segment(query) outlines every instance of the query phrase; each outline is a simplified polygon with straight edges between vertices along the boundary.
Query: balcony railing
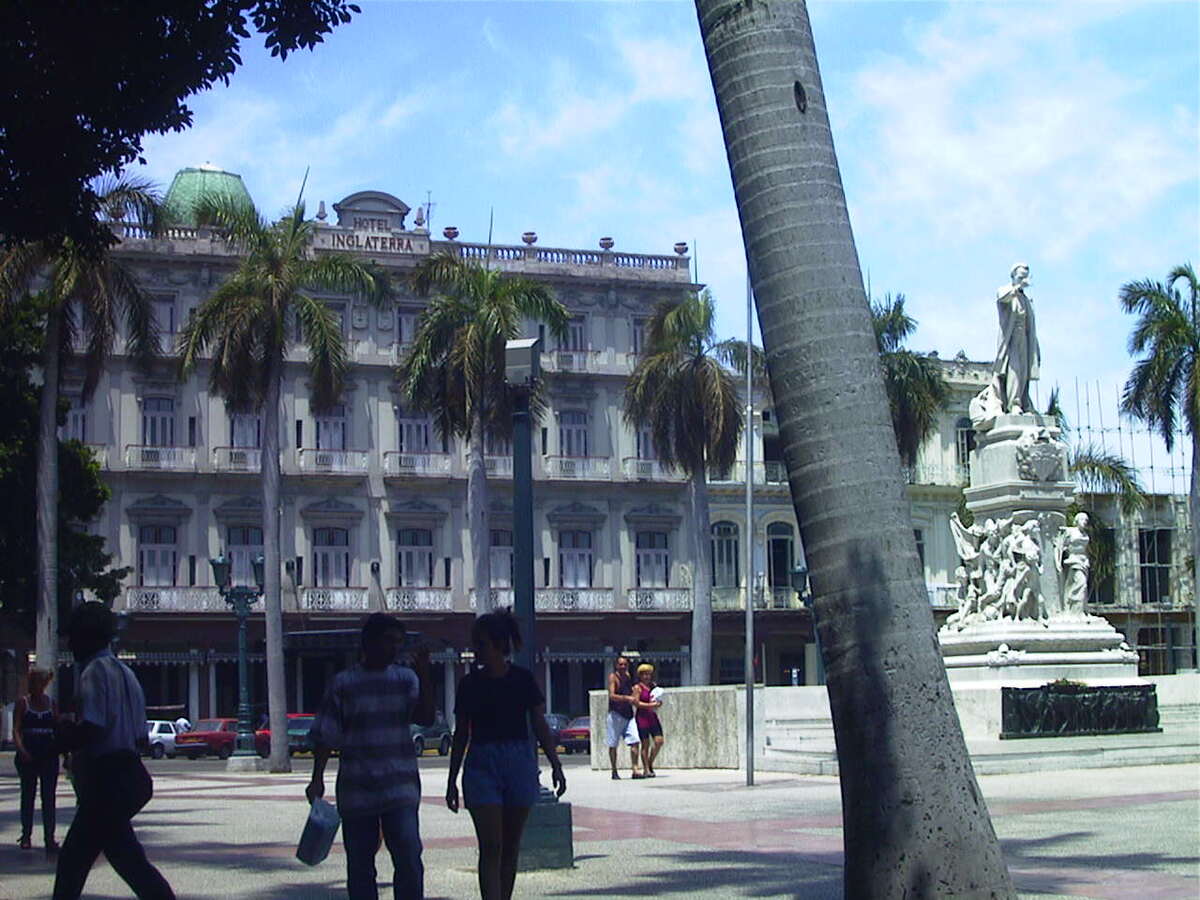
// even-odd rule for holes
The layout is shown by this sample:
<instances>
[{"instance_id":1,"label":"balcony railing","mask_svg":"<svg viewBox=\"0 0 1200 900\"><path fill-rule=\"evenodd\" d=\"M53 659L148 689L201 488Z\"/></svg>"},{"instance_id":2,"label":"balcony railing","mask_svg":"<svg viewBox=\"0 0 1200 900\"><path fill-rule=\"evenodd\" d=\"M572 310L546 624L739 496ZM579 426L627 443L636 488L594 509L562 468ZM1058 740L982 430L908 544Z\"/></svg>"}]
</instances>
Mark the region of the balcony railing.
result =
<instances>
[{"instance_id":1,"label":"balcony railing","mask_svg":"<svg viewBox=\"0 0 1200 900\"><path fill-rule=\"evenodd\" d=\"M601 611L615 609L614 592L611 588L544 588L535 590L535 610L548 612Z\"/></svg>"},{"instance_id":2,"label":"balcony railing","mask_svg":"<svg viewBox=\"0 0 1200 900\"><path fill-rule=\"evenodd\" d=\"M126 610L140 612L229 612L231 607L222 599L217 587L139 586L126 588L124 597Z\"/></svg>"},{"instance_id":3,"label":"balcony railing","mask_svg":"<svg viewBox=\"0 0 1200 900\"><path fill-rule=\"evenodd\" d=\"M618 269L640 269L678 273L678 280L687 279L690 263L689 257L682 255L660 255L564 249L529 246L503 246L455 241L448 244L439 244L439 249L454 253L462 258L500 263L502 268L513 266L519 269L528 264L612 267Z\"/></svg>"},{"instance_id":4,"label":"balcony railing","mask_svg":"<svg viewBox=\"0 0 1200 900\"><path fill-rule=\"evenodd\" d=\"M957 609L959 605L958 590L958 584L927 584L927 592L931 606L936 609Z\"/></svg>"},{"instance_id":5,"label":"balcony railing","mask_svg":"<svg viewBox=\"0 0 1200 900\"><path fill-rule=\"evenodd\" d=\"M257 448L227 447L217 447L213 449L212 463L214 470L224 472L245 472L256 473L261 470L261 450Z\"/></svg>"},{"instance_id":6,"label":"balcony railing","mask_svg":"<svg viewBox=\"0 0 1200 900\"><path fill-rule=\"evenodd\" d=\"M494 587L490 589L491 609L503 606L512 608L514 604L514 592L512 588L506 587ZM478 593L475 589L471 589L469 593L469 604L471 610L476 610L480 608L478 597Z\"/></svg>"},{"instance_id":7,"label":"balcony railing","mask_svg":"<svg viewBox=\"0 0 1200 900\"><path fill-rule=\"evenodd\" d=\"M607 480L611 473L611 462L609 458L602 457L546 456L544 460L546 473L549 478L556 479L581 480Z\"/></svg>"},{"instance_id":8,"label":"balcony railing","mask_svg":"<svg viewBox=\"0 0 1200 900\"><path fill-rule=\"evenodd\" d=\"M787 468L781 461L757 462L753 466L754 484L774 489L788 484ZM746 465L744 460L739 460L727 469L721 470L714 468L709 469L708 482L715 484L745 484Z\"/></svg>"},{"instance_id":9,"label":"balcony railing","mask_svg":"<svg viewBox=\"0 0 1200 900\"><path fill-rule=\"evenodd\" d=\"M765 482L768 484L788 484L788 475L785 464L780 461L765 461Z\"/></svg>"},{"instance_id":10,"label":"balcony railing","mask_svg":"<svg viewBox=\"0 0 1200 900\"><path fill-rule=\"evenodd\" d=\"M365 587L347 587L339 588L308 587L300 589L299 604L301 611L329 612L358 612L367 611L369 607L369 589Z\"/></svg>"},{"instance_id":11,"label":"balcony railing","mask_svg":"<svg viewBox=\"0 0 1200 900\"><path fill-rule=\"evenodd\" d=\"M684 611L691 610L693 605L691 588L633 588L627 592L627 605L630 610L639 611Z\"/></svg>"},{"instance_id":12,"label":"balcony railing","mask_svg":"<svg viewBox=\"0 0 1200 900\"><path fill-rule=\"evenodd\" d=\"M912 467L904 467L903 471L908 484L917 485L931 485L960 487L969 485L969 468L965 466L943 466L922 463Z\"/></svg>"},{"instance_id":13,"label":"balcony railing","mask_svg":"<svg viewBox=\"0 0 1200 900\"><path fill-rule=\"evenodd\" d=\"M548 369L562 373L578 372L582 373L599 371L603 362L605 354L601 351L587 350L571 350L559 349L548 352Z\"/></svg>"},{"instance_id":14,"label":"balcony railing","mask_svg":"<svg viewBox=\"0 0 1200 900\"><path fill-rule=\"evenodd\" d=\"M452 590L447 587L391 587L385 591L385 604L388 610L403 611L452 611L453 607Z\"/></svg>"},{"instance_id":15,"label":"balcony railing","mask_svg":"<svg viewBox=\"0 0 1200 900\"><path fill-rule=\"evenodd\" d=\"M622 471L626 478L636 480L663 481L681 481L686 480L686 476L674 469L665 467L661 462L655 459L645 459L632 457L622 459Z\"/></svg>"},{"instance_id":16,"label":"balcony railing","mask_svg":"<svg viewBox=\"0 0 1200 900\"><path fill-rule=\"evenodd\" d=\"M191 447L179 447L136 445L127 445L125 449L125 463L127 468L134 469L168 471L194 471L196 467L196 449Z\"/></svg>"},{"instance_id":17,"label":"balcony railing","mask_svg":"<svg viewBox=\"0 0 1200 900\"><path fill-rule=\"evenodd\" d=\"M485 456L484 462L485 470L488 476L503 477L508 478L512 477L513 471L513 460L511 456Z\"/></svg>"},{"instance_id":18,"label":"balcony railing","mask_svg":"<svg viewBox=\"0 0 1200 900\"><path fill-rule=\"evenodd\" d=\"M350 450L330 450L305 448L298 451L299 465L302 472L359 475L366 474L368 467L368 455L366 451Z\"/></svg>"},{"instance_id":19,"label":"balcony railing","mask_svg":"<svg viewBox=\"0 0 1200 900\"><path fill-rule=\"evenodd\" d=\"M451 458L449 454L433 453L409 453L401 451L386 451L384 455L384 474L390 476L411 476L416 477L449 475L451 468Z\"/></svg>"},{"instance_id":20,"label":"balcony railing","mask_svg":"<svg viewBox=\"0 0 1200 900\"><path fill-rule=\"evenodd\" d=\"M776 587L763 590L755 590L754 609L794 610L802 608L804 604L792 587ZM712 606L714 610L745 610L745 588L723 588L713 587L712 592Z\"/></svg>"}]
</instances>

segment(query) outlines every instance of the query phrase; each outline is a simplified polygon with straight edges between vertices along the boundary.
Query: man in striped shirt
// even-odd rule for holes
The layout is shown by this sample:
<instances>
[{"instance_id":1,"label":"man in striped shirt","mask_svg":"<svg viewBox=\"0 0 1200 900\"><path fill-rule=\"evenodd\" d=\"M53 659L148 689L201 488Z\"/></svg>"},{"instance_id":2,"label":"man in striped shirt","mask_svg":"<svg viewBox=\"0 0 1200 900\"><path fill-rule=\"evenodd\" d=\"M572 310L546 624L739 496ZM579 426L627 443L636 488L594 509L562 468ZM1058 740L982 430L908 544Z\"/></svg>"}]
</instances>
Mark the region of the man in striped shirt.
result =
<instances>
[{"instance_id":1,"label":"man in striped shirt","mask_svg":"<svg viewBox=\"0 0 1200 900\"><path fill-rule=\"evenodd\" d=\"M394 865L394 897L398 900L421 900L424 893L418 818L420 783L410 724L432 725L435 713L428 651L421 649L415 654L414 670L396 664L397 644L406 631L399 619L377 612L368 617L362 629L362 663L336 674L309 732L314 749L314 768L306 793L310 802L324 794L324 770L332 749L341 750L336 791L346 855L349 900L375 900L378 896L375 861L381 831Z\"/></svg>"}]
</instances>

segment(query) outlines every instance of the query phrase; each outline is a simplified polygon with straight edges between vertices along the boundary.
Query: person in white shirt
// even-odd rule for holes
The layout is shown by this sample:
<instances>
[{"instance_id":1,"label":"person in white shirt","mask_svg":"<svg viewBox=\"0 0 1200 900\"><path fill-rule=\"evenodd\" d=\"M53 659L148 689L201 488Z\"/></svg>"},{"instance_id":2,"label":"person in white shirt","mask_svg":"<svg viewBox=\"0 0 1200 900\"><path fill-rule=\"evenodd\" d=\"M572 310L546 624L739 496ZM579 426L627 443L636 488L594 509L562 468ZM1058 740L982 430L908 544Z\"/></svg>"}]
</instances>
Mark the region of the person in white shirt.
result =
<instances>
[{"instance_id":1,"label":"person in white shirt","mask_svg":"<svg viewBox=\"0 0 1200 900\"><path fill-rule=\"evenodd\" d=\"M174 721L176 733L181 734L192 730L192 723L185 716L181 716Z\"/></svg>"},{"instance_id":2,"label":"person in white shirt","mask_svg":"<svg viewBox=\"0 0 1200 900\"><path fill-rule=\"evenodd\" d=\"M95 858L102 851L113 869L125 880L140 900L174 900L174 893L165 878L148 860L130 821L150 799L153 785L138 752L147 739L144 693L133 672L113 655L109 647L115 632L115 616L104 603L88 602L77 606L64 630L79 673L74 700L74 713L61 716L59 746L72 751L72 767L77 797L76 812L58 858L53 895L54 900L75 900L80 896Z\"/></svg>"}]
</instances>

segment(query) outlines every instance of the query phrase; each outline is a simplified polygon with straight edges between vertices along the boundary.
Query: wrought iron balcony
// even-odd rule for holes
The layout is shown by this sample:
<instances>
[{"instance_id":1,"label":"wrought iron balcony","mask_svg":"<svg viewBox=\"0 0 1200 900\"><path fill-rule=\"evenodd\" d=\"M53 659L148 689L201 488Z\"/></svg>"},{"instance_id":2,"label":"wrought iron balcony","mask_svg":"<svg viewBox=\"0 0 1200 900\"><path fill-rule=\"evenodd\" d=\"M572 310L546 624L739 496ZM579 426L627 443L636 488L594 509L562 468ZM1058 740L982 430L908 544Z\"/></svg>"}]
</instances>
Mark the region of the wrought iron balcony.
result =
<instances>
[{"instance_id":1,"label":"wrought iron balcony","mask_svg":"<svg viewBox=\"0 0 1200 900\"><path fill-rule=\"evenodd\" d=\"M301 611L322 612L363 612L369 610L369 589L365 587L347 587L337 588L315 587L305 587L300 589L299 606Z\"/></svg>"},{"instance_id":2,"label":"wrought iron balcony","mask_svg":"<svg viewBox=\"0 0 1200 900\"><path fill-rule=\"evenodd\" d=\"M608 457L546 456L544 460L545 472L550 479L576 480L608 480L611 476L611 462Z\"/></svg>"},{"instance_id":3,"label":"wrought iron balcony","mask_svg":"<svg viewBox=\"0 0 1200 900\"><path fill-rule=\"evenodd\" d=\"M688 588L664 588L632 588L627 593L627 604L629 609L633 611L690 611L693 607L692 589Z\"/></svg>"},{"instance_id":4,"label":"wrought iron balcony","mask_svg":"<svg viewBox=\"0 0 1200 900\"><path fill-rule=\"evenodd\" d=\"M196 471L196 450L192 447L158 446L140 445L127 445L125 449L125 463L127 468L137 470L172 471Z\"/></svg>"},{"instance_id":5,"label":"wrought iron balcony","mask_svg":"<svg viewBox=\"0 0 1200 900\"><path fill-rule=\"evenodd\" d=\"M231 608L222 598L216 587L137 586L126 588L124 594L124 609L133 612L228 612Z\"/></svg>"},{"instance_id":6,"label":"wrought iron balcony","mask_svg":"<svg viewBox=\"0 0 1200 900\"><path fill-rule=\"evenodd\" d=\"M447 587L391 587L385 591L385 605L388 610L403 611L453 611L452 589Z\"/></svg>"},{"instance_id":7,"label":"wrought iron balcony","mask_svg":"<svg viewBox=\"0 0 1200 900\"><path fill-rule=\"evenodd\" d=\"M410 453L402 451L386 451L383 458L385 475L393 477L415 477L446 476L450 475L452 462L450 455L439 453Z\"/></svg>"},{"instance_id":8,"label":"wrought iron balcony","mask_svg":"<svg viewBox=\"0 0 1200 900\"><path fill-rule=\"evenodd\" d=\"M963 487L969 484L969 468L965 466L947 466L923 463L910 467L904 467L903 471L908 484L956 487Z\"/></svg>"},{"instance_id":9,"label":"wrought iron balcony","mask_svg":"<svg viewBox=\"0 0 1200 900\"><path fill-rule=\"evenodd\" d=\"M367 451L349 450L330 450L305 448L298 451L299 468L302 472L353 475L366 475L368 468L368 455Z\"/></svg>"},{"instance_id":10,"label":"wrought iron balcony","mask_svg":"<svg viewBox=\"0 0 1200 900\"><path fill-rule=\"evenodd\" d=\"M682 473L675 469L665 467L659 460L628 457L622 460L622 470L625 477L632 480L675 482L686 480L686 476Z\"/></svg>"},{"instance_id":11,"label":"wrought iron balcony","mask_svg":"<svg viewBox=\"0 0 1200 900\"><path fill-rule=\"evenodd\" d=\"M535 609L540 612L607 611L615 609L614 592L611 588L563 588L544 588L535 590Z\"/></svg>"},{"instance_id":12,"label":"wrought iron balcony","mask_svg":"<svg viewBox=\"0 0 1200 900\"><path fill-rule=\"evenodd\" d=\"M217 447L213 449L212 462L214 470L222 472L237 472L258 473L261 469L261 450L257 448L229 447Z\"/></svg>"},{"instance_id":13,"label":"wrought iron balcony","mask_svg":"<svg viewBox=\"0 0 1200 900\"><path fill-rule=\"evenodd\" d=\"M490 598L490 605L493 609L501 606L512 607L514 603L514 590L510 587L494 587L489 590ZM477 589L471 589L469 593L469 606L472 611L480 609Z\"/></svg>"}]
</instances>

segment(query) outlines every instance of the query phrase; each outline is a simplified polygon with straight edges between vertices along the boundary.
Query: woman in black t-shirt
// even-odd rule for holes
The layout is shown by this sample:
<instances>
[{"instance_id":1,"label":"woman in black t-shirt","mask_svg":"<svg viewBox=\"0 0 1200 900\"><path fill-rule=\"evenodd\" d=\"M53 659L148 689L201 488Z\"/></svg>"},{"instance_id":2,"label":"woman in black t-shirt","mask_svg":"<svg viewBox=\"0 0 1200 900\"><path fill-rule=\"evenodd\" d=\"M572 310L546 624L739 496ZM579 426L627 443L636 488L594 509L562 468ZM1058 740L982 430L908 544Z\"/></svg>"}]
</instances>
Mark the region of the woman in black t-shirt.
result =
<instances>
[{"instance_id":1,"label":"woman in black t-shirt","mask_svg":"<svg viewBox=\"0 0 1200 900\"><path fill-rule=\"evenodd\" d=\"M545 699L530 670L510 663L507 656L522 645L517 622L506 608L476 618L471 633L477 667L459 683L455 703L456 722L446 796L447 806L455 813L459 809L458 774L464 759L463 784L464 804L471 814L479 843L478 878L482 900L511 900L521 836L530 807L536 802L538 792L536 751L530 736L530 726L551 765L553 781L559 797L566 791L566 781L544 717Z\"/></svg>"}]
</instances>

